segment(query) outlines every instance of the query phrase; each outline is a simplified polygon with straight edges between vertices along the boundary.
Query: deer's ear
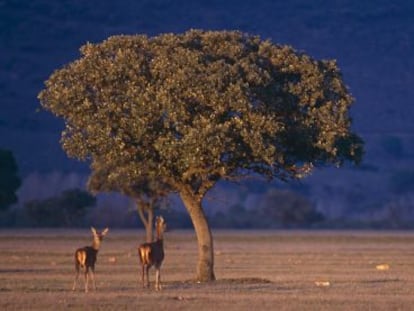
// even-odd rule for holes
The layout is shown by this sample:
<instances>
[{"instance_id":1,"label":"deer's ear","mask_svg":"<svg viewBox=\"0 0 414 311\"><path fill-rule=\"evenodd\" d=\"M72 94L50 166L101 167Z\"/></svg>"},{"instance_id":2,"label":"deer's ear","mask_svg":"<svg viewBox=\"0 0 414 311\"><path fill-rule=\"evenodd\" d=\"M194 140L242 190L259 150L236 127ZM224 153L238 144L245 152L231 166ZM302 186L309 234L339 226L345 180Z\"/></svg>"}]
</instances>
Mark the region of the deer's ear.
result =
<instances>
[{"instance_id":1,"label":"deer's ear","mask_svg":"<svg viewBox=\"0 0 414 311\"><path fill-rule=\"evenodd\" d=\"M97 234L96 229L93 227L91 227L91 231L95 236Z\"/></svg>"},{"instance_id":2,"label":"deer's ear","mask_svg":"<svg viewBox=\"0 0 414 311\"><path fill-rule=\"evenodd\" d=\"M102 232L102 233L100 234L105 235L108 233L109 229L110 228L105 228Z\"/></svg>"}]
</instances>

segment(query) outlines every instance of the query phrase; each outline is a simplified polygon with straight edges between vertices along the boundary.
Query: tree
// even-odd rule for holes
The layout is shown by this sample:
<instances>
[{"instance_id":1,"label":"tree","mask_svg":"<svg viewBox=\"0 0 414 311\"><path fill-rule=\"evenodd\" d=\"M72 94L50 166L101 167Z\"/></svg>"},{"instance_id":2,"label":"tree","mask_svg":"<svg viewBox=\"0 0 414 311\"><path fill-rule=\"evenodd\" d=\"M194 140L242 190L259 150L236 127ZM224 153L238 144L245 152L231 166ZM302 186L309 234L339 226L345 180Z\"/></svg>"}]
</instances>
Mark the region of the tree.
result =
<instances>
[{"instance_id":1,"label":"tree","mask_svg":"<svg viewBox=\"0 0 414 311\"><path fill-rule=\"evenodd\" d=\"M19 201L16 195L16 191L17 191L21 185L21 180L18 175L18 168L14 157L12 152L8 150L0 149L0 210L5 210L11 205Z\"/></svg>"},{"instance_id":2,"label":"tree","mask_svg":"<svg viewBox=\"0 0 414 311\"><path fill-rule=\"evenodd\" d=\"M49 227L66 226L68 227L73 226L78 226L82 225L83 219L87 213L88 209L96 205L96 198L87 192L79 189L64 190L59 196L52 197L42 200L31 200L25 203L24 207L28 217L34 226L40 226Z\"/></svg>"},{"instance_id":3,"label":"tree","mask_svg":"<svg viewBox=\"0 0 414 311\"><path fill-rule=\"evenodd\" d=\"M236 31L211 31L191 30L181 34L162 34L153 38L144 35L114 36L99 44L88 43L81 48L81 57L53 73L45 83L45 89L38 95L42 107L65 120L66 127L62 134L61 144L69 156L98 163L111 163L111 174L117 174L131 182L143 176L161 180L179 194L194 225L198 243L197 281L214 281L213 237L202 206L202 200L208 191L221 179L234 180L255 172L269 179L278 178L286 181L306 176L314 167L327 164L341 165L346 161L358 162L362 155L362 140L350 130L351 121L347 113L353 101L346 87L335 61L328 60L318 61L287 46L277 45L254 36Z\"/></svg>"},{"instance_id":4,"label":"tree","mask_svg":"<svg viewBox=\"0 0 414 311\"><path fill-rule=\"evenodd\" d=\"M162 183L159 180L151 179L147 176L142 175L132 180L125 178L126 174L114 173L115 169L111 167L111 163L96 163L96 162L91 165L92 169L92 173L88 181L88 189L93 192L120 192L136 200L137 211L146 231L146 242L153 242L153 222L155 209L159 208L164 202L166 197L171 191L168 184Z\"/></svg>"},{"instance_id":5,"label":"tree","mask_svg":"<svg viewBox=\"0 0 414 311\"><path fill-rule=\"evenodd\" d=\"M213 216L209 218L209 222L213 227L224 228L249 229L254 228L264 228L263 223L264 223L262 215L258 215L257 211L247 209L243 204L238 203L229 207L227 211L217 211Z\"/></svg>"},{"instance_id":6,"label":"tree","mask_svg":"<svg viewBox=\"0 0 414 311\"><path fill-rule=\"evenodd\" d=\"M311 225L315 223L323 221L324 218L322 214L315 209L311 202L301 195L289 190L270 189L264 197L260 211L262 213L262 217L266 219L268 227L302 227Z\"/></svg>"}]
</instances>

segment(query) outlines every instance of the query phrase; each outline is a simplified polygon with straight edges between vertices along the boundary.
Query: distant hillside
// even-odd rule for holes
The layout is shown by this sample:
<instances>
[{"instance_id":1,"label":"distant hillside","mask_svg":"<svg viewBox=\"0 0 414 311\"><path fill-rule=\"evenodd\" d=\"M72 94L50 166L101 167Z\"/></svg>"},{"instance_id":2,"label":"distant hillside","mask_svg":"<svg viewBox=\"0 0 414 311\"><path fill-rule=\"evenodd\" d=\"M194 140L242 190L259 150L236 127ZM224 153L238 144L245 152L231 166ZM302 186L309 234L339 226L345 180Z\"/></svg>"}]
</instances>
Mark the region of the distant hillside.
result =
<instances>
[{"instance_id":1,"label":"distant hillside","mask_svg":"<svg viewBox=\"0 0 414 311\"><path fill-rule=\"evenodd\" d=\"M106 39L109 35L144 33L153 35L164 32L181 32L191 28L214 29L237 29L269 38L278 43L288 44L317 58L336 58L343 71L344 77L357 101L353 111L355 128L368 135L395 132L406 134L414 132L414 106L411 102L414 97L413 83L414 79L414 43L414 2L399 0L395 1L381 0L372 1L350 0L346 1L302 0L285 1L261 0L252 1L158 0L137 1L133 0L108 1L50 0L19 1L7 0L0 2L0 148L10 148L15 152L23 175L35 171L48 172L56 170L71 171L84 171L86 166L66 159L58 143L62 122L44 112L35 112L39 107L36 97L49 75L56 69L78 57L78 48L87 41L96 42Z\"/></svg>"}]
</instances>

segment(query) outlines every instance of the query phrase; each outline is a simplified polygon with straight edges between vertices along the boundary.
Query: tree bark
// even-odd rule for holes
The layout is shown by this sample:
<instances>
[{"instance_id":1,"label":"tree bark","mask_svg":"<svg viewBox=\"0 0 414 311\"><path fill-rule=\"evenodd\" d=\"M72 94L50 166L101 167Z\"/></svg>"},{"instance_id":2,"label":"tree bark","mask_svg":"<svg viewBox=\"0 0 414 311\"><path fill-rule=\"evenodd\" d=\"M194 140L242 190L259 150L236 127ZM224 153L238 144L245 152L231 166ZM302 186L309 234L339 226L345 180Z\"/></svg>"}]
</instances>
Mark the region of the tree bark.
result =
<instances>
[{"instance_id":1,"label":"tree bark","mask_svg":"<svg viewBox=\"0 0 414 311\"><path fill-rule=\"evenodd\" d=\"M153 224L154 212L153 207L149 204L145 204L142 202L137 202L137 210L141 220L144 225L146 234L146 242L152 242L153 240L153 227L152 229Z\"/></svg>"},{"instance_id":2,"label":"tree bark","mask_svg":"<svg viewBox=\"0 0 414 311\"><path fill-rule=\"evenodd\" d=\"M195 230L198 243L198 259L196 280L200 282L207 282L215 280L214 267L214 263L213 240L210 228L206 217L201 205L201 199L189 191L181 191L180 196L190 216Z\"/></svg>"}]
</instances>

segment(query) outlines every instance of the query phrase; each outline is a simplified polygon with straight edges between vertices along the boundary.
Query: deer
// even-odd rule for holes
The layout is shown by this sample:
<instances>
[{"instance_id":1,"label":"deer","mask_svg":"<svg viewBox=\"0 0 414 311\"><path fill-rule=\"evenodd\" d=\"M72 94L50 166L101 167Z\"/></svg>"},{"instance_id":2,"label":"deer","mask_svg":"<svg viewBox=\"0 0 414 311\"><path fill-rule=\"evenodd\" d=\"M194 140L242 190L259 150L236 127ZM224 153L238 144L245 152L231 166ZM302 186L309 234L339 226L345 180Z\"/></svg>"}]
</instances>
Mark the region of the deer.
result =
<instances>
[{"instance_id":1,"label":"deer","mask_svg":"<svg viewBox=\"0 0 414 311\"><path fill-rule=\"evenodd\" d=\"M72 291L75 291L77 286L80 270L82 269L84 273L85 285L85 293L88 293L88 289L89 273L91 277L93 284L93 288L96 292L97 287L96 286L94 274L95 274L95 265L97 258L97 254L99 250L101 242L106 234L107 234L110 229L106 228L101 232L97 232L95 228L91 226L91 231L93 235L93 241L92 246L87 246L79 248L75 251L75 266L76 274L72 289Z\"/></svg>"},{"instance_id":2,"label":"deer","mask_svg":"<svg viewBox=\"0 0 414 311\"><path fill-rule=\"evenodd\" d=\"M141 244L138 248L138 254L139 258L142 268L142 282L143 288L149 288L149 270L153 265L156 269L155 280L155 290L157 291L161 290L161 282L160 269L164 258L163 235L166 229L166 223L162 216L157 216L155 221L156 239L155 241Z\"/></svg>"}]
</instances>

